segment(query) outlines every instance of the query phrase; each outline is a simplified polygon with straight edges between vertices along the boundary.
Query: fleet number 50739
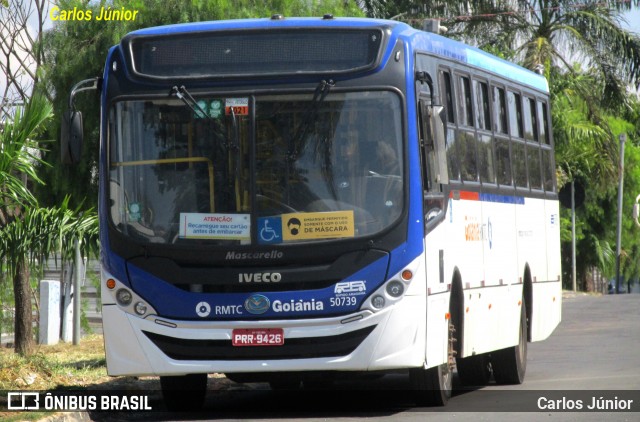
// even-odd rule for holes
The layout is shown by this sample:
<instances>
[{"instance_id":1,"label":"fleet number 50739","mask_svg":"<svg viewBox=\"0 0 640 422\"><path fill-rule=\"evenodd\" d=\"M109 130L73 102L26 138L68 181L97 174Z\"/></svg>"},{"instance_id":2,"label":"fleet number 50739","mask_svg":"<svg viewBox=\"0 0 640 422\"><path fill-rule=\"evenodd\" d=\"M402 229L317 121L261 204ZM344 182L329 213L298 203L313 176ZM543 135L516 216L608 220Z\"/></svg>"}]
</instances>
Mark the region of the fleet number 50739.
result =
<instances>
[{"instance_id":1,"label":"fleet number 50739","mask_svg":"<svg viewBox=\"0 0 640 422\"><path fill-rule=\"evenodd\" d=\"M330 298L330 306L332 307L349 306L355 306L357 303L356 297L352 296L349 296L345 297L340 297Z\"/></svg>"}]
</instances>

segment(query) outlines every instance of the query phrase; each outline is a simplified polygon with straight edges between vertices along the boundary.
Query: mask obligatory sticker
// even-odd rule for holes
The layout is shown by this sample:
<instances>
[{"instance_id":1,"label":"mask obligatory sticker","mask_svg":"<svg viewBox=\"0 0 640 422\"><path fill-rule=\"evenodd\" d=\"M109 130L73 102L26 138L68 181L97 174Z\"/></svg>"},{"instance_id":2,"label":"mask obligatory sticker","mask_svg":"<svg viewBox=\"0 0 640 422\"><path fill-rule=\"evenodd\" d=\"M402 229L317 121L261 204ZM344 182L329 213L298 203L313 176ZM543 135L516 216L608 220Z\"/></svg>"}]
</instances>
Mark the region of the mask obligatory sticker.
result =
<instances>
[{"instance_id":1,"label":"mask obligatory sticker","mask_svg":"<svg viewBox=\"0 0 640 422\"><path fill-rule=\"evenodd\" d=\"M207 239L246 240L250 240L250 216L247 214L216 214L194 213L180 213L180 229L179 234L180 238Z\"/></svg>"},{"instance_id":2,"label":"mask obligatory sticker","mask_svg":"<svg viewBox=\"0 0 640 422\"><path fill-rule=\"evenodd\" d=\"M353 211L337 211L335 212L307 213L294 213L282 215L282 230L283 240L287 241L338 238L354 237L354 218Z\"/></svg>"}]
</instances>

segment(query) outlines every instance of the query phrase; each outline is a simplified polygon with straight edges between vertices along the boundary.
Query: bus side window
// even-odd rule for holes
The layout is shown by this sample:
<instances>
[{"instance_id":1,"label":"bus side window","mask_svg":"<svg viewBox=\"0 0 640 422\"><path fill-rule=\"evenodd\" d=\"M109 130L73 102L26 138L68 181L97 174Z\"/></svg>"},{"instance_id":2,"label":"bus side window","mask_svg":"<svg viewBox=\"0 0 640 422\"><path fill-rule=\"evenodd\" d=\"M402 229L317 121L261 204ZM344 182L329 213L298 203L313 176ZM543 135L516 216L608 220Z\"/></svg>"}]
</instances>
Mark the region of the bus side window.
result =
<instances>
[{"instance_id":1,"label":"bus side window","mask_svg":"<svg viewBox=\"0 0 640 422\"><path fill-rule=\"evenodd\" d=\"M494 87L494 97L495 129L497 133L503 134L508 134L507 115L507 109L505 92L503 88Z\"/></svg>"},{"instance_id":2,"label":"bus side window","mask_svg":"<svg viewBox=\"0 0 640 422\"><path fill-rule=\"evenodd\" d=\"M487 83L473 80L473 83L476 96L476 112L477 128L490 131L491 129L491 115Z\"/></svg>"},{"instance_id":3,"label":"bus side window","mask_svg":"<svg viewBox=\"0 0 640 422\"><path fill-rule=\"evenodd\" d=\"M460 161L461 178L465 181L477 182L478 178L477 172L476 137L474 128L473 109L473 104L470 78L465 76L459 76L460 95L459 114L461 121L457 133L458 150Z\"/></svg>"},{"instance_id":4,"label":"bus side window","mask_svg":"<svg viewBox=\"0 0 640 422\"><path fill-rule=\"evenodd\" d=\"M549 130L550 125L547 104L541 101L537 101L537 107L539 119L539 125L541 148L541 157L542 175L544 190L548 192L555 192L555 169L553 159L553 150L551 147L550 131Z\"/></svg>"},{"instance_id":5,"label":"bus side window","mask_svg":"<svg viewBox=\"0 0 640 422\"><path fill-rule=\"evenodd\" d=\"M541 168L540 152L540 148L539 144L533 144L529 143L527 146L527 161L529 172L529 180L531 188L537 190L542 190L543 188Z\"/></svg>"},{"instance_id":6,"label":"bus side window","mask_svg":"<svg viewBox=\"0 0 640 422\"><path fill-rule=\"evenodd\" d=\"M491 122L491 111L488 87L487 83L473 80L476 102L476 116L477 126L479 130L477 137L478 169L481 183L486 183L495 184L495 175L496 171L493 150L493 136L489 133L492 129Z\"/></svg>"},{"instance_id":7,"label":"bus side window","mask_svg":"<svg viewBox=\"0 0 640 422\"><path fill-rule=\"evenodd\" d=\"M444 105L447 125L445 129L446 141L446 149L449 178L451 180L460 180L460 168L456 148L455 135L456 131L455 110L455 94L451 77L451 73L447 71L441 71L440 76L440 81L442 101Z\"/></svg>"},{"instance_id":8,"label":"bus side window","mask_svg":"<svg viewBox=\"0 0 640 422\"><path fill-rule=\"evenodd\" d=\"M522 188L528 188L527 173L527 168L525 148L525 143L522 141L513 139L511 143L512 155L512 162L513 176L516 186Z\"/></svg>"},{"instance_id":9,"label":"bus side window","mask_svg":"<svg viewBox=\"0 0 640 422\"><path fill-rule=\"evenodd\" d=\"M498 138L496 141L497 174L497 180L500 186L512 186L512 169L509 148L509 140L507 139Z\"/></svg>"},{"instance_id":10,"label":"bus side window","mask_svg":"<svg viewBox=\"0 0 640 422\"><path fill-rule=\"evenodd\" d=\"M544 182L544 188L546 192L555 192L555 167L553 159L553 150L547 146L543 146L541 150L542 158L542 167Z\"/></svg>"},{"instance_id":11,"label":"bus side window","mask_svg":"<svg viewBox=\"0 0 640 422\"><path fill-rule=\"evenodd\" d=\"M445 97L443 102L446 110L447 123L455 124L454 111L454 96L451 79L451 76L449 72L442 72L442 80L443 90L440 92L444 92L444 97Z\"/></svg>"},{"instance_id":12,"label":"bus side window","mask_svg":"<svg viewBox=\"0 0 640 422\"><path fill-rule=\"evenodd\" d=\"M548 123L547 104L538 100L537 105L539 120L540 143L544 144L549 145L550 143L548 127L549 121Z\"/></svg>"},{"instance_id":13,"label":"bus side window","mask_svg":"<svg viewBox=\"0 0 640 422\"><path fill-rule=\"evenodd\" d=\"M528 141L539 142L538 133L538 125L536 113L536 107L535 100L529 97L525 97L524 102L524 111L523 115L524 119L524 129L525 139Z\"/></svg>"},{"instance_id":14,"label":"bus side window","mask_svg":"<svg viewBox=\"0 0 640 422\"><path fill-rule=\"evenodd\" d=\"M472 98L470 81L469 77L461 76L459 77L461 93L460 94L460 101L459 108L460 124L467 126L474 126L473 117L473 113Z\"/></svg>"},{"instance_id":15,"label":"bus side window","mask_svg":"<svg viewBox=\"0 0 640 422\"><path fill-rule=\"evenodd\" d=\"M511 136L514 137L523 138L524 134L522 120L522 111L521 96L511 91L508 91L507 95L509 118L509 127Z\"/></svg>"}]
</instances>

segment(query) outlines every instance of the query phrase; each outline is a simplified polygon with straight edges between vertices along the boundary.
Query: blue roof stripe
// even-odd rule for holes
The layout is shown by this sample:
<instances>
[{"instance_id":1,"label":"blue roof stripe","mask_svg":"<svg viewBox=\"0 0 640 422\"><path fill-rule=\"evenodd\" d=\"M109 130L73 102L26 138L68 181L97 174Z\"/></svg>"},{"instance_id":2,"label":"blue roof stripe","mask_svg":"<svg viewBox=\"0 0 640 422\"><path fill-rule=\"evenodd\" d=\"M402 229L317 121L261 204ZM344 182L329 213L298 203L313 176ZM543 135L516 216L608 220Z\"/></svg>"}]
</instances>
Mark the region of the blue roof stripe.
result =
<instances>
[{"instance_id":1,"label":"blue roof stripe","mask_svg":"<svg viewBox=\"0 0 640 422\"><path fill-rule=\"evenodd\" d=\"M414 48L476 67L541 91L547 93L549 92L548 82L543 76L529 70L516 64L507 61L476 48L448 38L431 33L427 33L420 31L414 30L407 33L413 44Z\"/></svg>"}]
</instances>

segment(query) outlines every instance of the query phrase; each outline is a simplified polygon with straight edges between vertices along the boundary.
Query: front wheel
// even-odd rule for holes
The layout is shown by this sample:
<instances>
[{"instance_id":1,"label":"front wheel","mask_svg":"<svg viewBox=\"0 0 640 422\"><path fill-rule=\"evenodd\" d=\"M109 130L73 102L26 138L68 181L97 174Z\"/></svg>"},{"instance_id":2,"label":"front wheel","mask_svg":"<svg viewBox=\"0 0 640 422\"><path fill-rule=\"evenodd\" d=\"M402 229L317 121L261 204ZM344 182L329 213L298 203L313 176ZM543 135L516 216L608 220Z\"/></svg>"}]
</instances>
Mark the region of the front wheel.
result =
<instances>
[{"instance_id":1,"label":"front wheel","mask_svg":"<svg viewBox=\"0 0 640 422\"><path fill-rule=\"evenodd\" d=\"M527 349L527 330L526 307L524 302L522 302L520 319L519 336L519 341L517 345L491 353L492 357L491 362L495 381L499 384L521 384L524 380L526 371Z\"/></svg>"},{"instance_id":2,"label":"front wheel","mask_svg":"<svg viewBox=\"0 0 640 422\"><path fill-rule=\"evenodd\" d=\"M452 394L453 369L455 365L455 356L453 344L455 342L454 335L455 329L450 319L448 325L448 357L447 362L439 366L426 369L422 368L414 368L410 370L410 382L415 394L416 404L423 406L442 406L446 405Z\"/></svg>"},{"instance_id":3,"label":"front wheel","mask_svg":"<svg viewBox=\"0 0 640 422\"><path fill-rule=\"evenodd\" d=\"M181 376L161 376L160 381L163 398L167 409L171 411L176 411L197 410L202 407L206 393L207 387L207 374L190 374Z\"/></svg>"}]
</instances>

